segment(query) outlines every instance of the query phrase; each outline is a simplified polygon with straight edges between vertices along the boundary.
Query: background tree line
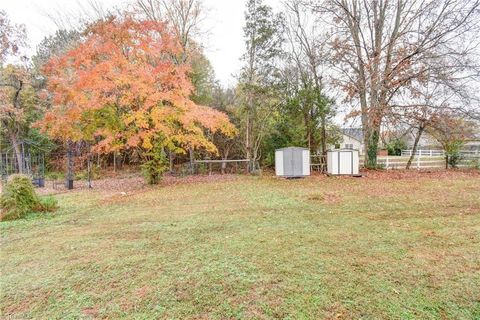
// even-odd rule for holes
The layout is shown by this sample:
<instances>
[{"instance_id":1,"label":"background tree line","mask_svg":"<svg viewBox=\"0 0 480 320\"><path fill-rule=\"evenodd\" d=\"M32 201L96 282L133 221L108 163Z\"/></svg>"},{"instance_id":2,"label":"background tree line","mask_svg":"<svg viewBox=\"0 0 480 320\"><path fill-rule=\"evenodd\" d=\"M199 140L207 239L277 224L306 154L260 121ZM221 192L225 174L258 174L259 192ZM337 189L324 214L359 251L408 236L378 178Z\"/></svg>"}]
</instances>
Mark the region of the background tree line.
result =
<instances>
[{"instance_id":1,"label":"background tree line","mask_svg":"<svg viewBox=\"0 0 480 320\"><path fill-rule=\"evenodd\" d=\"M461 142L475 133L479 118L478 98L479 62L480 2L455 0L290 0L277 12L261 0L248 0L245 11L243 67L237 76L237 86L225 89L217 82L212 66L203 51L201 38L202 22L208 15L201 0L136 0L126 9L104 10L93 5L90 15L67 27L58 17L60 29L53 35L44 39L31 59L24 57L26 35L24 26L12 23L4 12L0 12L1 48L0 117L2 126L0 133L2 149L13 148L18 157L20 143L26 141L50 150L64 151L76 143L86 143L109 164L120 158L123 163L142 164L154 183L165 170L175 171L175 164L203 158L250 159L250 171L273 164L275 149L291 145L308 147L312 153L322 154L340 139L339 123L359 121L363 130L366 166L375 167L380 142L394 143L398 137L385 137L385 131L401 135L413 129L416 135L414 149L425 131L438 138L447 152L458 151Z\"/></svg>"}]
</instances>

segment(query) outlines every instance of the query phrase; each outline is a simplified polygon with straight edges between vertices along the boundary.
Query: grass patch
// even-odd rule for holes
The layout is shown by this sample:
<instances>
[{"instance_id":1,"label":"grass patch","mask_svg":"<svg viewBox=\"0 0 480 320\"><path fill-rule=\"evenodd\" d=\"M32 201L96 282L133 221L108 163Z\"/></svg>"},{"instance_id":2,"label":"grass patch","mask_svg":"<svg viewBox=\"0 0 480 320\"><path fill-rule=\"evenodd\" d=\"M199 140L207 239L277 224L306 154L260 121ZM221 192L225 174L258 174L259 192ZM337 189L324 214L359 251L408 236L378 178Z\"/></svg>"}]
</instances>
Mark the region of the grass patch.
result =
<instances>
[{"instance_id":1,"label":"grass patch","mask_svg":"<svg viewBox=\"0 0 480 320\"><path fill-rule=\"evenodd\" d=\"M475 319L480 317L480 200L478 196L479 176L462 175L457 177L421 177L417 179L356 179L311 177L303 180L282 180L269 177L240 177L236 179L164 186L127 194L82 191L58 196L59 209L55 215L1 223L2 240L1 257L1 315L19 318L130 318L223 319L227 318L354 319Z\"/></svg>"}]
</instances>

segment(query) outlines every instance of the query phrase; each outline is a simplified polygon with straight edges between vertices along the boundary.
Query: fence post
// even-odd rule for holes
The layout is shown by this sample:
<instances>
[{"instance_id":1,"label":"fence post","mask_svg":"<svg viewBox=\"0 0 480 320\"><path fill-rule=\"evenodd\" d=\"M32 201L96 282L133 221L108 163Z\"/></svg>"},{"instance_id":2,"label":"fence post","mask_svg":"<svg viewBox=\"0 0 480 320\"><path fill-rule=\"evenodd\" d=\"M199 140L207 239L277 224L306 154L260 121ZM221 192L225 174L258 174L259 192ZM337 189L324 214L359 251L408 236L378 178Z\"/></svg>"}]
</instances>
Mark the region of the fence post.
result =
<instances>
[{"instance_id":1,"label":"fence post","mask_svg":"<svg viewBox=\"0 0 480 320\"><path fill-rule=\"evenodd\" d=\"M385 166L388 171L389 168L389 158L387 154L386 161L386 166Z\"/></svg>"},{"instance_id":2,"label":"fence post","mask_svg":"<svg viewBox=\"0 0 480 320\"><path fill-rule=\"evenodd\" d=\"M74 171L73 173L74 167L73 151L71 149L71 145L69 142L68 146L67 157L67 169L66 186L69 190L73 189Z\"/></svg>"},{"instance_id":3,"label":"fence post","mask_svg":"<svg viewBox=\"0 0 480 320\"><path fill-rule=\"evenodd\" d=\"M420 168L420 154L417 158L417 170L421 169Z\"/></svg>"},{"instance_id":4,"label":"fence post","mask_svg":"<svg viewBox=\"0 0 480 320\"><path fill-rule=\"evenodd\" d=\"M92 189L92 185L91 181L92 179L92 175L91 173L93 165L92 166L93 162L91 155L88 155L87 162L87 185L89 189Z\"/></svg>"}]
</instances>

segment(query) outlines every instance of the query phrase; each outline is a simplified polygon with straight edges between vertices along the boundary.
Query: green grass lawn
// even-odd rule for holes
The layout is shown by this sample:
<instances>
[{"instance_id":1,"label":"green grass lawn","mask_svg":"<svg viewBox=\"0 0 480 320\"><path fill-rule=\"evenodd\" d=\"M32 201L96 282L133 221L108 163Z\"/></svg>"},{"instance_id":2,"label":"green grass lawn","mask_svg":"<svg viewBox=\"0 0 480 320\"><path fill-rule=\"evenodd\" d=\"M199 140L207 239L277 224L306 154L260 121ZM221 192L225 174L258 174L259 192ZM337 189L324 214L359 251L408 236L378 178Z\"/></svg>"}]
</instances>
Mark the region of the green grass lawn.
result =
<instances>
[{"instance_id":1,"label":"green grass lawn","mask_svg":"<svg viewBox=\"0 0 480 320\"><path fill-rule=\"evenodd\" d=\"M58 195L60 210L54 215L32 216L24 220L1 223L1 315L6 318L63 319L96 318L155 319L273 319L480 319L480 174L457 173L444 176L434 174L356 178L311 177L303 180L283 180L270 177L231 177L201 182L179 183L120 194L120 192L80 191Z\"/></svg>"}]
</instances>

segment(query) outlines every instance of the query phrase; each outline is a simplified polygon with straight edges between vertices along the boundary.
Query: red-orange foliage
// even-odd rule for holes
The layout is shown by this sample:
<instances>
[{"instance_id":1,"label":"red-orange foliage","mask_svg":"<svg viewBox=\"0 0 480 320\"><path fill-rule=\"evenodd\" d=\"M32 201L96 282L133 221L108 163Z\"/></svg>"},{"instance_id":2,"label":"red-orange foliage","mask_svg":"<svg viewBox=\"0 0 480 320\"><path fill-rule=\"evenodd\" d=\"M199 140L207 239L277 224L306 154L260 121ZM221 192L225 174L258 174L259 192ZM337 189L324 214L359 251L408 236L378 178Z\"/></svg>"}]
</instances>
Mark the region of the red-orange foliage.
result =
<instances>
[{"instance_id":1,"label":"red-orange foliage","mask_svg":"<svg viewBox=\"0 0 480 320\"><path fill-rule=\"evenodd\" d=\"M86 140L94 142L98 152L104 152L135 147L151 149L154 143L159 143L171 150L179 152L188 147L205 149L211 152L217 152L215 147L204 134L205 130L231 135L235 134L235 129L225 114L204 106L197 105L190 100L192 85L188 77L189 65L178 63L176 58L182 53L178 40L163 23L151 21L136 21L128 17L121 21L117 17L95 24L87 30L84 41L74 49L62 56L52 58L45 67L49 90L53 95L53 107L38 125L52 137L73 140Z\"/></svg>"}]
</instances>

